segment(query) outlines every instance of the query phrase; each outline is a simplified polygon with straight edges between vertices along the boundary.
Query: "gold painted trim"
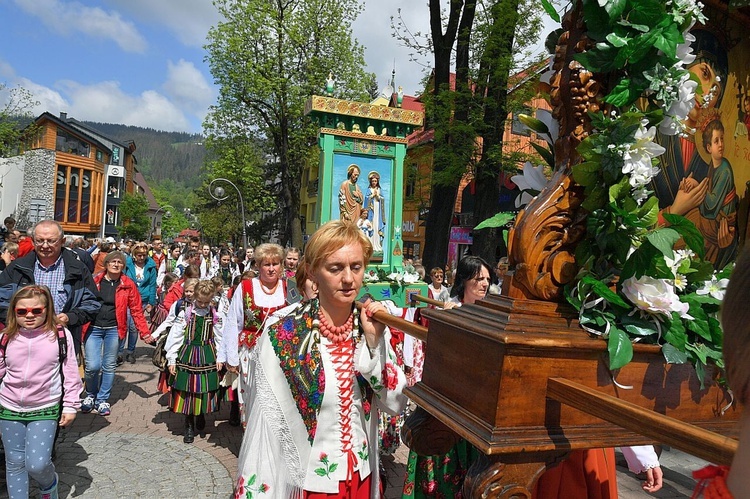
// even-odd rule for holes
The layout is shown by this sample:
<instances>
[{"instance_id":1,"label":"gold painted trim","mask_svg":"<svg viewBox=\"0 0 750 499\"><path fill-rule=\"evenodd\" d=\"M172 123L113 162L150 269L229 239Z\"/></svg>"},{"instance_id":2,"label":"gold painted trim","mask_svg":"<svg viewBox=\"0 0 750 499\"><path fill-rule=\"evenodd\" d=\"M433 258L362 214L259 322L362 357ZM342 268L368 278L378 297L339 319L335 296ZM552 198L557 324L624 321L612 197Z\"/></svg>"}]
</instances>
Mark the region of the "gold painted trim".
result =
<instances>
[{"instance_id":1,"label":"gold painted trim","mask_svg":"<svg viewBox=\"0 0 750 499\"><path fill-rule=\"evenodd\" d=\"M408 110L401 108L395 108L339 99L328 97L313 95L307 102L305 106L305 115L313 111L373 119L390 122L409 124L418 127L423 125L424 113L418 111Z\"/></svg>"},{"instance_id":2,"label":"gold painted trim","mask_svg":"<svg viewBox=\"0 0 750 499\"><path fill-rule=\"evenodd\" d=\"M374 135L358 132L354 132L345 130L326 128L320 128L319 132L322 134L327 134L353 138L363 140L395 143L404 144L408 144L408 138L394 137L384 135Z\"/></svg>"}]
</instances>

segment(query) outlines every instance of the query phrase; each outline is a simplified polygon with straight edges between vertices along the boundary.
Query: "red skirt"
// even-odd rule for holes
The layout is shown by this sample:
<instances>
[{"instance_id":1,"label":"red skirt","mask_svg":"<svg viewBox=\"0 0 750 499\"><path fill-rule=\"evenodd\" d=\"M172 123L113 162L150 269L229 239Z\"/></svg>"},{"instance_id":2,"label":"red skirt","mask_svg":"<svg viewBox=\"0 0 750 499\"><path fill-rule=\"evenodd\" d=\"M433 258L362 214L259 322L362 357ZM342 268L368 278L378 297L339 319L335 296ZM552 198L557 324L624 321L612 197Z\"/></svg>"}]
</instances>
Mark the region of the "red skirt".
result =
<instances>
[{"instance_id":1,"label":"red skirt","mask_svg":"<svg viewBox=\"0 0 750 499\"><path fill-rule=\"evenodd\" d=\"M542 499L566 499L571 498L606 499L617 499L618 495L617 489L614 447L604 449L592 449L571 451L567 458L557 466L546 471L536 483L532 497Z\"/></svg>"}]
</instances>

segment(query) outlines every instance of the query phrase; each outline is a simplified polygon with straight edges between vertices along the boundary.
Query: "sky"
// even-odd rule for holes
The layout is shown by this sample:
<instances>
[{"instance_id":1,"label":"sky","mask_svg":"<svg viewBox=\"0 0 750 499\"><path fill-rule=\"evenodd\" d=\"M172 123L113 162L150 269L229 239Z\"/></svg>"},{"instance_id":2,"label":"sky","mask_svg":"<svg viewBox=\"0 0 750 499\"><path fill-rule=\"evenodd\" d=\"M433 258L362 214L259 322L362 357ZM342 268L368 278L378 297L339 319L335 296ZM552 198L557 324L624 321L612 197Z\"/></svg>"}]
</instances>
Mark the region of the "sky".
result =
<instances>
[{"instance_id":1,"label":"sky","mask_svg":"<svg viewBox=\"0 0 750 499\"><path fill-rule=\"evenodd\" d=\"M37 115L46 111L58 116L61 111L79 120L127 124L168 131L201 132L203 119L219 93L204 59L206 54L203 48L209 28L219 22L219 15L209 0L0 0L0 83L10 88L18 85L30 91L38 104L31 113ZM364 9L353 26L353 36L364 46L367 70L374 73L381 88L389 81L395 64L396 86L402 85L407 96L421 93L421 82L430 60L412 61L411 51L392 36L391 16L402 18L411 32L429 32L427 0L364 0ZM7 102L7 90L0 94L0 108Z\"/></svg>"}]
</instances>

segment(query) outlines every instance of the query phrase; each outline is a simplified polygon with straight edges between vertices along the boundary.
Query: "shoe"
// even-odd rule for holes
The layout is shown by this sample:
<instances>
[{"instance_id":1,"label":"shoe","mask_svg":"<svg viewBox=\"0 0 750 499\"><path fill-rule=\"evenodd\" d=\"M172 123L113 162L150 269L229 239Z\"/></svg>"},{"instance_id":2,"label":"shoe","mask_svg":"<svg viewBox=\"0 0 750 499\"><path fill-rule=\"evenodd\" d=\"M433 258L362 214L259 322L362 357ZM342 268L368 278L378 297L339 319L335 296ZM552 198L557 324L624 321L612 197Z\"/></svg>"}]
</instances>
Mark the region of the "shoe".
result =
<instances>
[{"instance_id":1,"label":"shoe","mask_svg":"<svg viewBox=\"0 0 750 499\"><path fill-rule=\"evenodd\" d=\"M185 430L183 441L184 443L189 444L194 442L194 434L195 430L194 425L194 419L191 417L186 417Z\"/></svg>"},{"instance_id":2,"label":"shoe","mask_svg":"<svg viewBox=\"0 0 750 499\"><path fill-rule=\"evenodd\" d=\"M52 485L49 489L44 490L40 490L40 499L59 499L58 492L58 476L55 472L55 479Z\"/></svg>"},{"instance_id":3,"label":"shoe","mask_svg":"<svg viewBox=\"0 0 750 499\"><path fill-rule=\"evenodd\" d=\"M102 416L108 416L112 413L111 412L110 404L106 402L102 402L98 404L97 410L98 414Z\"/></svg>"},{"instance_id":4,"label":"shoe","mask_svg":"<svg viewBox=\"0 0 750 499\"><path fill-rule=\"evenodd\" d=\"M136 363L136 357L134 353L129 353L126 355L126 359L129 363L134 364Z\"/></svg>"},{"instance_id":5,"label":"shoe","mask_svg":"<svg viewBox=\"0 0 750 499\"><path fill-rule=\"evenodd\" d=\"M82 413L89 413L93 410L95 403L94 397L91 395L87 395L83 400L80 409Z\"/></svg>"},{"instance_id":6,"label":"shoe","mask_svg":"<svg viewBox=\"0 0 750 499\"><path fill-rule=\"evenodd\" d=\"M196 416L195 426L197 430L199 433L203 431L205 429L206 423L205 419L205 415L201 414L201 415Z\"/></svg>"},{"instance_id":7,"label":"shoe","mask_svg":"<svg viewBox=\"0 0 750 499\"><path fill-rule=\"evenodd\" d=\"M116 361L116 366L120 366L121 365L124 363L124 359L123 356L119 355L118 354Z\"/></svg>"}]
</instances>

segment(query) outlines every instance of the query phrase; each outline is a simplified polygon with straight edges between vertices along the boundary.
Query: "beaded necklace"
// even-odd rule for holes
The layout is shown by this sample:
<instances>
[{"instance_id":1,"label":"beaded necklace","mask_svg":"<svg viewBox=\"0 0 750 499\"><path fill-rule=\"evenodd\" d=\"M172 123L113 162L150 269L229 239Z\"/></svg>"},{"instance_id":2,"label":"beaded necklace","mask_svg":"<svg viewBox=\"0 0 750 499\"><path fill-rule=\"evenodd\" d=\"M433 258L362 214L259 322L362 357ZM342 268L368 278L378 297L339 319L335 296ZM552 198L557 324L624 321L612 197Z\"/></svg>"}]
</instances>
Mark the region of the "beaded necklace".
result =
<instances>
[{"instance_id":1,"label":"beaded necklace","mask_svg":"<svg viewBox=\"0 0 750 499\"><path fill-rule=\"evenodd\" d=\"M329 339L333 343L338 343L347 339L352 332L353 328L354 314L351 312L345 323L340 326L333 326L326 318L321 307L318 311L319 325L319 330L321 335Z\"/></svg>"}]
</instances>

